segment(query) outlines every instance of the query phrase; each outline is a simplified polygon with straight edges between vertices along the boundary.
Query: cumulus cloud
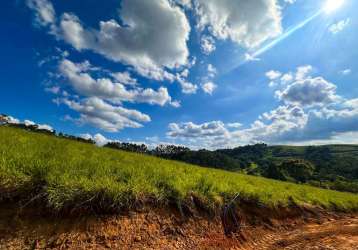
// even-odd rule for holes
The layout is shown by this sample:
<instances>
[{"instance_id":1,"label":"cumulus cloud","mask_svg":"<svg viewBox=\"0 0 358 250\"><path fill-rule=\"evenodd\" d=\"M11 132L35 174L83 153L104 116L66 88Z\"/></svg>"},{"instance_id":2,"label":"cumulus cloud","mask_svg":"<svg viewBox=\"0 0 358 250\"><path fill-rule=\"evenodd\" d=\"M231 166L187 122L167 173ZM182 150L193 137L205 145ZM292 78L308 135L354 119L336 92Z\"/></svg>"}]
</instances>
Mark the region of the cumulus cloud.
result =
<instances>
[{"instance_id":1,"label":"cumulus cloud","mask_svg":"<svg viewBox=\"0 0 358 250\"><path fill-rule=\"evenodd\" d=\"M78 50L91 50L100 54L114 61L124 63L133 66L137 71L143 75L157 79L165 79L166 76L163 68L175 69L188 63L189 52L186 43L189 38L190 26L188 21L183 11L179 8L171 4L166 0L151 1L135 0L123 0L121 6L120 13L120 17L124 25L122 26L116 20L101 21L99 30L85 27L76 15L66 13L61 16L60 26L63 38L75 48Z\"/></svg>"},{"instance_id":2,"label":"cumulus cloud","mask_svg":"<svg viewBox=\"0 0 358 250\"><path fill-rule=\"evenodd\" d=\"M178 74L176 75L176 79L180 85L182 90L182 93L187 94L193 94L197 92L198 87L197 85L192 83L186 79L186 78L182 76L184 75ZM186 74L187 73L183 74L186 75Z\"/></svg>"},{"instance_id":3,"label":"cumulus cloud","mask_svg":"<svg viewBox=\"0 0 358 250\"><path fill-rule=\"evenodd\" d=\"M340 22L335 23L330 26L329 25L329 30L332 34L336 34L340 32L350 24L350 20L348 17L347 19L339 21Z\"/></svg>"},{"instance_id":4,"label":"cumulus cloud","mask_svg":"<svg viewBox=\"0 0 358 250\"><path fill-rule=\"evenodd\" d=\"M281 106L269 112L267 112L261 115L260 119L256 120L251 126L251 128L243 131L242 132L247 134L247 137L254 141L264 141L269 142L277 140L281 136L286 133L295 129L301 129L305 127L307 123L308 116L305 112L302 107L293 105Z\"/></svg>"},{"instance_id":5,"label":"cumulus cloud","mask_svg":"<svg viewBox=\"0 0 358 250\"><path fill-rule=\"evenodd\" d=\"M217 70L212 64L208 64L207 67L207 72L206 76L202 77L201 80L201 89L207 94L212 95L213 93L217 88L218 87L217 84L215 84L213 80L217 74Z\"/></svg>"},{"instance_id":6,"label":"cumulus cloud","mask_svg":"<svg viewBox=\"0 0 358 250\"><path fill-rule=\"evenodd\" d=\"M123 107L110 104L99 98L95 97L91 97L78 101L72 100L65 98L60 99L60 102L66 105L70 108L80 113L80 117L73 119L81 124L89 124L93 126L109 132L117 132L125 128L138 128L142 127L141 122L148 122L152 120L149 116L138 111L137 110L127 109Z\"/></svg>"},{"instance_id":7,"label":"cumulus cloud","mask_svg":"<svg viewBox=\"0 0 358 250\"><path fill-rule=\"evenodd\" d=\"M54 130L50 125L44 124L37 124L38 129L41 130L54 131Z\"/></svg>"},{"instance_id":8,"label":"cumulus cloud","mask_svg":"<svg viewBox=\"0 0 358 250\"><path fill-rule=\"evenodd\" d=\"M214 78L215 77L217 73L217 69L211 64L208 64L207 69L208 75L206 75L210 78Z\"/></svg>"},{"instance_id":9,"label":"cumulus cloud","mask_svg":"<svg viewBox=\"0 0 358 250\"><path fill-rule=\"evenodd\" d=\"M53 87L49 87L45 88L45 92L46 91L53 94L59 94L61 90L60 87L56 86L51 86Z\"/></svg>"},{"instance_id":10,"label":"cumulus cloud","mask_svg":"<svg viewBox=\"0 0 358 250\"><path fill-rule=\"evenodd\" d=\"M299 105L304 106L321 105L325 105L330 104L336 102L339 98L336 94L336 86L328 81L321 77L314 78L310 78L296 81L290 85L282 91L277 91L276 94L278 98L286 103Z\"/></svg>"},{"instance_id":11,"label":"cumulus cloud","mask_svg":"<svg viewBox=\"0 0 358 250\"><path fill-rule=\"evenodd\" d=\"M248 48L255 48L268 39L276 37L282 32L281 21L281 15L280 8L276 0L254 0L250 1L214 0L195 0L195 10L198 20L198 26L199 30L204 30L206 27L212 35L218 39L224 40L228 39L241 45Z\"/></svg>"},{"instance_id":12,"label":"cumulus cloud","mask_svg":"<svg viewBox=\"0 0 358 250\"><path fill-rule=\"evenodd\" d=\"M278 84L274 81L278 79L282 76L282 73L278 71L272 70L269 71L265 73L266 77L270 80L269 85L271 87L273 87L277 85Z\"/></svg>"},{"instance_id":13,"label":"cumulus cloud","mask_svg":"<svg viewBox=\"0 0 358 250\"><path fill-rule=\"evenodd\" d=\"M282 73L278 71L271 70L271 71L266 72L266 77L270 79L271 80L275 80L280 77L281 77Z\"/></svg>"},{"instance_id":14,"label":"cumulus cloud","mask_svg":"<svg viewBox=\"0 0 358 250\"><path fill-rule=\"evenodd\" d=\"M129 72L125 71L127 72L116 72L111 74L114 79L119 82L126 85L136 85L138 84L137 79L132 78Z\"/></svg>"},{"instance_id":15,"label":"cumulus cloud","mask_svg":"<svg viewBox=\"0 0 358 250\"><path fill-rule=\"evenodd\" d=\"M92 136L92 135L87 133L85 134L80 134L79 137L84 139L87 140L91 140L95 142L97 146L101 147L105 145L110 142L112 142L113 141L109 139L102 135L103 134L98 133Z\"/></svg>"},{"instance_id":16,"label":"cumulus cloud","mask_svg":"<svg viewBox=\"0 0 358 250\"><path fill-rule=\"evenodd\" d=\"M212 52L216 50L216 48L215 41L213 37L204 35L201 39L201 48L202 52L206 55L210 55Z\"/></svg>"},{"instance_id":17,"label":"cumulus cloud","mask_svg":"<svg viewBox=\"0 0 358 250\"><path fill-rule=\"evenodd\" d=\"M25 126L34 126L35 124L36 123L30 120L24 120L24 122L23 122Z\"/></svg>"},{"instance_id":18,"label":"cumulus cloud","mask_svg":"<svg viewBox=\"0 0 358 250\"><path fill-rule=\"evenodd\" d=\"M207 82L203 84L202 83L201 87L204 92L210 95L212 95L214 91L217 87L217 85L215 83L211 82Z\"/></svg>"},{"instance_id":19,"label":"cumulus cloud","mask_svg":"<svg viewBox=\"0 0 358 250\"><path fill-rule=\"evenodd\" d=\"M296 80L300 80L304 79L313 71L313 67L310 65L306 65L298 67L296 72L295 77Z\"/></svg>"},{"instance_id":20,"label":"cumulus cloud","mask_svg":"<svg viewBox=\"0 0 358 250\"><path fill-rule=\"evenodd\" d=\"M27 0L27 6L35 12L35 21L41 26L50 26L50 33L72 45L77 51L90 50L116 62L120 62L130 66L134 67L137 72L145 77L157 80L167 80L172 81L176 78L168 70L175 70L188 64L189 51L187 45L191 28L189 23L183 10L171 1L167 0L150 1L140 0L125 0L121 2L119 13L120 23L113 19L105 21L100 21L98 29L86 26L74 13L63 13L58 19L52 4L47 0ZM189 6L191 1L183 0L182 5Z\"/></svg>"},{"instance_id":21,"label":"cumulus cloud","mask_svg":"<svg viewBox=\"0 0 358 250\"><path fill-rule=\"evenodd\" d=\"M293 81L294 78L293 77L292 73L287 73L283 75L280 79L282 84L284 85L288 83Z\"/></svg>"},{"instance_id":22,"label":"cumulus cloud","mask_svg":"<svg viewBox=\"0 0 358 250\"><path fill-rule=\"evenodd\" d=\"M49 1L45 0L27 0L27 4L29 8L33 10L35 14L35 23L41 26L46 26L54 24L56 20L56 16L55 11L52 4Z\"/></svg>"},{"instance_id":23,"label":"cumulus cloud","mask_svg":"<svg viewBox=\"0 0 358 250\"><path fill-rule=\"evenodd\" d=\"M265 75L270 80L269 82L269 86L272 87L280 87L285 86L295 81L303 80L307 78L310 78L310 76L314 68L310 65L305 65L297 67L295 72L291 72L283 73L279 71L273 70L268 71Z\"/></svg>"},{"instance_id":24,"label":"cumulus cloud","mask_svg":"<svg viewBox=\"0 0 358 250\"><path fill-rule=\"evenodd\" d=\"M220 121L212 121L214 122L210 122L201 124L196 124L191 122L185 123L179 123L181 124L173 123L169 124L169 130L167 134L170 137L174 137L172 138L179 137L189 138L208 137L218 137L225 136L228 132L226 128L224 123Z\"/></svg>"},{"instance_id":25,"label":"cumulus cloud","mask_svg":"<svg viewBox=\"0 0 358 250\"><path fill-rule=\"evenodd\" d=\"M65 77L77 93L89 97L98 97L116 102L120 102L124 101L142 103L156 104L162 106L168 103L170 104L172 100L166 88L160 87L157 91L148 88L144 89L137 87L127 89L125 85L119 82L114 82L109 78L101 78L95 79L90 75L88 71L92 66L87 62L83 63L74 63L67 59L60 61L59 70L63 77ZM124 80L127 84L130 82L137 82L125 73L115 73L116 80Z\"/></svg>"}]
</instances>

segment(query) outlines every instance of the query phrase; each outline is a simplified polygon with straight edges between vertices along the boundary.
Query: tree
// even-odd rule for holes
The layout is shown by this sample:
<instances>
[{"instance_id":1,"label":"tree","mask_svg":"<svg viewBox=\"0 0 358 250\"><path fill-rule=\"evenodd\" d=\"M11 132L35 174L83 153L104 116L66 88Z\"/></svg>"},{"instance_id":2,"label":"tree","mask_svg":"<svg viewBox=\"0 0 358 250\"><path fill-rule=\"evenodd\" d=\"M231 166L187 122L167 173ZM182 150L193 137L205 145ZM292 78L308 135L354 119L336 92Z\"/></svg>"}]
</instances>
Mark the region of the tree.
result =
<instances>
[{"instance_id":1,"label":"tree","mask_svg":"<svg viewBox=\"0 0 358 250\"><path fill-rule=\"evenodd\" d=\"M281 165L281 169L288 174L289 177L291 177L297 181L300 182L304 183L311 179L314 173L315 169L314 165L310 162L305 160L299 159L291 159L284 161Z\"/></svg>"},{"instance_id":2,"label":"tree","mask_svg":"<svg viewBox=\"0 0 358 250\"><path fill-rule=\"evenodd\" d=\"M185 153L190 151L190 149L186 147L173 145L158 145L153 151L152 153L157 156L173 156Z\"/></svg>"},{"instance_id":3,"label":"tree","mask_svg":"<svg viewBox=\"0 0 358 250\"><path fill-rule=\"evenodd\" d=\"M148 153L148 149L146 145L144 144L125 143L118 142L110 142L103 146L109 148L122 150L125 151L139 153Z\"/></svg>"}]
</instances>

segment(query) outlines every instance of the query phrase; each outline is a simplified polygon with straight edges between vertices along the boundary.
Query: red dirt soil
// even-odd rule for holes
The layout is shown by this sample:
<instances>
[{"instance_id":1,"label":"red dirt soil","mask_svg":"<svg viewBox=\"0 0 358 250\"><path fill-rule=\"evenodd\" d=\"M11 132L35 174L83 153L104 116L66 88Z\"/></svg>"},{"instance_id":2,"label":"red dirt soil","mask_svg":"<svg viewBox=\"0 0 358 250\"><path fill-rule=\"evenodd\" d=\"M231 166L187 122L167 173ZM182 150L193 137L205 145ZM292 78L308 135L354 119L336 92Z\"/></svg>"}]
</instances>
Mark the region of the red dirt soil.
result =
<instances>
[{"instance_id":1,"label":"red dirt soil","mask_svg":"<svg viewBox=\"0 0 358 250\"><path fill-rule=\"evenodd\" d=\"M129 212L124 215L73 217L58 218L45 215L33 208L28 208L20 213L14 206L1 204L0 209L0 249L256 249L339 249L345 250L358 249L358 216L341 214L325 213L302 212L300 216L295 215L285 219L280 218L262 210L262 218L252 214L243 216L244 226L239 234L226 237L221 223L220 216L205 216L193 215L183 218L177 211L170 209L149 209L137 212ZM284 216L288 216L288 211L283 211Z\"/></svg>"}]
</instances>

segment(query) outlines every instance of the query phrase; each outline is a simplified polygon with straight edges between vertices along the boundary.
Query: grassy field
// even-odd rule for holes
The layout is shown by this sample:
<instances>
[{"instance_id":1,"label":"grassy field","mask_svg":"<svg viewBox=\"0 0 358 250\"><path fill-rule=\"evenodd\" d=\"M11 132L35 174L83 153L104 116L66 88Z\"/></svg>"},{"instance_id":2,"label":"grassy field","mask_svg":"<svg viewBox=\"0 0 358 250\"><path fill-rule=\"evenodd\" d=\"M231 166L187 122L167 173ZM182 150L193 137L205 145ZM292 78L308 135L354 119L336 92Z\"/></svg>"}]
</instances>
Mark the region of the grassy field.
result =
<instances>
[{"instance_id":1,"label":"grassy field","mask_svg":"<svg viewBox=\"0 0 358 250\"><path fill-rule=\"evenodd\" d=\"M217 170L198 167L182 163L160 159L153 157L104 148L97 148L96 146L8 127L0 127L0 198L7 196L22 195L41 198L46 201L48 206L57 210L96 206L103 209L109 208L114 209L129 208L135 204L148 200L162 204L172 202L183 203L191 194L201 198L208 207L221 203L239 193L242 199L253 199L267 206L289 205L292 200L298 204L311 204L330 209L337 209L349 211L358 209L358 195L319 189L313 187L282 182Z\"/></svg>"}]
</instances>

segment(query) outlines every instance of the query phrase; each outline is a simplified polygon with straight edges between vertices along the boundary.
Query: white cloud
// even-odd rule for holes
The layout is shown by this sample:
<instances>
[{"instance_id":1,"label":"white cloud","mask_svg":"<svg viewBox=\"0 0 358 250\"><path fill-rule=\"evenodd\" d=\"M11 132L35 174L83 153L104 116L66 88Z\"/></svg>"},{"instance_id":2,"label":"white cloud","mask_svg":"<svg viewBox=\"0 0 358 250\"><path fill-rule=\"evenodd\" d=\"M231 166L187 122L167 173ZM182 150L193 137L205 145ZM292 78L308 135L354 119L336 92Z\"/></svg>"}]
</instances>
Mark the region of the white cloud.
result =
<instances>
[{"instance_id":1,"label":"white cloud","mask_svg":"<svg viewBox=\"0 0 358 250\"><path fill-rule=\"evenodd\" d=\"M289 4L293 4L297 1L295 0L284 0L284 2Z\"/></svg>"},{"instance_id":2,"label":"white cloud","mask_svg":"<svg viewBox=\"0 0 358 250\"><path fill-rule=\"evenodd\" d=\"M172 100L166 88L161 87L156 91L152 89L143 89L138 87L134 87L128 90L126 86L118 82L114 82L108 78L101 78L95 79L90 75L88 71L91 66L87 61L87 63L77 64L67 59L65 59L60 62L59 69L60 73L68 80L70 85L74 88L77 93L83 95L90 97L97 97L113 101L118 103L124 101L142 103L156 104L162 106L168 103L170 104ZM117 78L120 77L127 81L130 80L134 83L134 80L128 76L123 78L127 73L120 74L116 73Z\"/></svg>"},{"instance_id":3,"label":"white cloud","mask_svg":"<svg viewBox=\"0 0 358 250\"><path fill-rule=\"evenodd\" d=\"M201 49L204 54L209 55L214 51L216 50L216 48L215 41L213 37L204 35L201 39Z\"/></svg>"},{"instance_id":4,"label":"white cloud","mask_svg":"<svg viewBox=\"0 0 358 250\"><path fill-rule=\"evenodd\" d=\"M271 87L280 87L285 86L295 81L303 80L307 78L312 72L314 68L310 65L303 65L305 66L301 66L297 67L296 72L280 73L282 72L272 70L267 72L266 73L266 77L270 80L269 85Z\"/></svg>"},{"instance_id":5,"label":"white cloud","mask_svg":"<svg viewBox=\"0 0 358 250\"><path fill-rule=\"evenodd\" d=\"M303 106L322 105L327 105L336 102L339 98L336 94L336 86L328 81L321 77L314 78L309 78L301 80L296 81L288 86L282 91L277 91L276 94L278 98L286 103L299 105Z\"/></svg>"},{"instance_id":6,"label":"white cloud","mask_svg":"<svg viewBox=\"0 0 358 250\"><path fill-rule=\"evenodd\" d=\"M45 124L37 124L38 129L40 130L44 130L51 131L51 132L55 130L49 125Z\"/></svg>"},{"instance_id":7,"label":"white cloud","mask_svg":"<svg viewBox=\"0 0 358 250\"><path fill-rule=\"evenodd\" d=\"M265 141L271 141L275 138L281 135L294 129L304 128L307 123L308 116L305 112L302 107L293 105L287 106L281 106L269 112L262 114L260 119L254 122L251 126L251 128L243 132L249 133L252 140Z\"/></svg>"},{"instance_id":8,"label":"white cloud","mask_svg":"<svg viewBox=\"0 0 358 250\"><path fill-rule=\"evenodd\" d=\"M282 81L280 82L284 85L288 83L293 81L293 77L292 73L287 73L283 75L280 80Z\"/></svg>"},{"instance_id":9,"label":"white cloud","mask_svg":"<svg viewBox=\"0 0 358 250\"><path fill-rule=\"evenodd\" d=\"M312 72L313 68L311 65L304 65L306 66L301 66L297 68L295 79L297 80L301 80L306 78L308 74L309 75Z\"/></svg>"},{"instance_id":10,"label":"white cloud","mask_svg":"<svg viewBox=\"0 0 358 250\"><path fill-rule=\"evenodd\" d=\"M9 116L8 115L7 120L6 122L10 124L20 124L20 120L15 118L11 116Z\"/></svg>"},{"instance_id":11,"label":"white cloud","mask_svg":"<svg viewBox=\"0 0 358 250\"><path fill-rule=\"evenodd\" d=\"M225 125L229 128L239 128L243 126L241 123L229 123Z\"/></svg>"},{"instance_id":12,"label":"white cloud","mask_svg":"<svg viewBox=\"0 0 358 250\"><path fill-rule=\"evenodd\" d=\"M45 91L50 92L48 93L56 94L60 93L60 89L61 91L60 87L56 86L51 86L53 87L49 87L45 88Z\"/></svg>"},{"instance_id":13,"label":"white cloud","mask_svg":"<svg viewBox=\"0 0 358 250\"><path fill-rule=\"evenodd\" d=\"M60 102L66 105L70 108L80 113L80 117L75 119L74 120L81 124L89 124L93 126L109 132L117 132L125 128L139 128L143 125L139 122L147 122L151 121L149 116L140 112L136 110L128 109L108 103L99 98L95 97L90 97L79 102L77 101L71 100L64 98L60 99Z\"/></svg>"},{"instance_id":14,"label":"white cloud","mask_svg":"<svg viewBox=\"0 0 358 250\"><path fill-rule=\"evenodd\" d=\"M244 55L245 61L249 62L252 61L252 62L255 61L261 61L261 59L254 56L248 53L247 53Z\"/></svg>"},{"instance_id":15,"label":"white cloud","mask_svg":"<svg viewBox=\"0 0 358 250\"><path fill-rule=\"evenodd\" d=\"M163 68L175 69L188 63L189 52L186 44L189 38L190 26L188 21L183 11L179 8L171 4L166 0L149 1L143 0L124 0L121 5L120 14L120 18L125 25L121 25L114 20L105 21L101 21L99 30L85 27L76 15L66 13L62 15L60 25L62 36L65 40L78 50L88 49L103 55L111 60L124 63L132 66L142 75L156 79L166 79L166 74Z\"/></svg>"},{"instance_id":16,"label":"white cloud","mask_svg":"<svg viewBox=\"0 0 358 250\"><path fill-rule=\"evenodd\" d=\"M217 85L215 83L211 82L207 82L203 84L202 83L201 87L204 92L210 95L212 95L212 94L217 87Z\"/></svg>"},{"instance_id":17,"label":"white cloud","mask_svg":"<svg viewBox=\"0 0 358 250\"><path fill-rule=\"evenodd\" d=\"M96 144L97 146L101 147L112 141L113 140L108 139L104 136L102 134L98 133L93 136L91 134L85 133L87 134L80 134L79 137L84 139L87 140L93 140Z\"/></svg>"},{"instance_id":18,"label":"white cloud","mask_svg":"<svg viewBox=\"0 0 358 250\"><path fill-rule=\"evenodd\" d=\"M102 135L98 133L99 134L95 134L93 138L93 139L96 143L99 146L103 146L109 142L111 140L109 140L105 137Z\"/></svg>"},{"instance_id":19,"label":"white cloud","mask_svg":"<svg viewBox=\"0 0 358 250\"><path fill-rule=\"evenodd\" d=\"M348 17L347 19L339 21L339 22L333 24L329 27L329 31L333 34L336 34L340 32L350 24L350 20Z\"/></svg>"},{"instance_id":20,"label":"white cloud","mask_svg":"<svg viewBox=\"0 0 358 250\"><path fill-rule=\"evenodd\" d=\"M352 70L351 72L351 69L346 69L339 72L339 73L346 76L347 75L351 74Z\"/></svg>"},{"instance_id":21,"label":"white cloud","mask_svg":"<svg viewBox=\"0 0 358 250\"><path fill-rule=\"evenodd\" d=\"M85 133L87 134L80 134L79 137L84 139L87 140L92 140L92 138L93 138L91 134Z\"/></svg>"},{"instance_id":22,"label":"white cloud","mask_svg":"<svg viewBox=\"0 0 358 250\"><path fill-rule=\"evenodd\" d=\"M186 70L183 70L180 74L181 77L186 78L188 77L190 73L189 69L184 69Z\"/></svg>"},{"instance_id":23,"label":"white cloud","mask_svg":"<svg viewBox=\"0 0 358 250\"><path fill-rule=\"evenodd\" d=\"M171 104L172 107L177 108L181 107L181 102L179 101L172 101Z\"/></svg>"},{"instance_id":24,"label":"white cloud","mask_svg":"<svg viewBox=\"0 0 358 250\"><path fill-rule=\"evenodd\" d=\"M24 120L24 122L23 122L25 126L32 126L36 125L35 122L34 122L30 120Z\"/></svg>"},{"instance_id":25,"label":"white cloud","mask_svg":"<svg viewBox=\"0 0 358 250\"><path fill-rule=\"evenodd\" d=\"M211 64L208 64L207 69L208 73L208 77L210 78L214 78L215 77L217 73L217 69Z\"/></svg>"},{"instance_id":26,"label":"white cloud","mask_svg":"<svg viewBox=\"0 0 358 250\"><path fill-rule=\"evenodd\" d=\"M119 72L113 73L111 74L114 79L120 83L128 85L136 85L138 84L136 79L132 78L129 72L125 71L127 72Z\"/></svg>"},{"instance_id":27,"label":"white cloud","mask_svg":"<svg viewBox=\"0 0 358 250\"><path fill-rule=\"evenodd\" d=\"M250 1L214 0L195 0L195 9L198 20L198 27L201 31L207 27L211 34L218 39L224 40L229 39L247 48L255 48L268 39L273 38L281 34L282 29L281 24L281 15L280 8L276 0L254 0Z\"/></svg>"},{"instance_id":28,"label":"white cloud","mask_svg":"<svg viewBox=\"0 0 358 250\"><path fill-rule=\"evenodd\" d=\"M225 128L225 124L220 121L214 121L212 122L200 124L196 124L191 122L185 123L179 123L181 124L173 123L169 124L169 130L167 134L168 136L173 138L178 137L189 138L193 138L216 137L221 137L227 135L228 133L227 129Z\"/></svg>"},{"instance_id":29,"label":"white cloud","mask_svg":"<svg viewBox=\"0 0 358 250\"><path fill-rule=\"evenodd\" d=\"M266 77L270 79L271 80L275 80L282 76L282 73L278 71L271 70L271 71L266 72Z\"/></svg>"},{"instance_id":30,"label":"white cloud","mask_svg":"<svg viewBox=\"0 0 358 250\"><path fill-rule=\"evenodd\" d=\"M176 77L176 79L180 85L182 90L182 93L187 94L195 94L197 91L198 87L197 85L190 82L184 78L179 74L177 74Z\"/></svg>"},{"instance_id":31,"label":"white cloud","mask_svg":"<svg viewBox=\"0 0 358 250\"><path fill-rule=\"evenodd\" d=\"M35 14L35 20L38 25L42 26L46 26L54 24L56 20L56 16L55 11L52 4L48 1L46 0L27 0L27 4L29 8L33 10Z\"/></svg>"}]
</instances>

